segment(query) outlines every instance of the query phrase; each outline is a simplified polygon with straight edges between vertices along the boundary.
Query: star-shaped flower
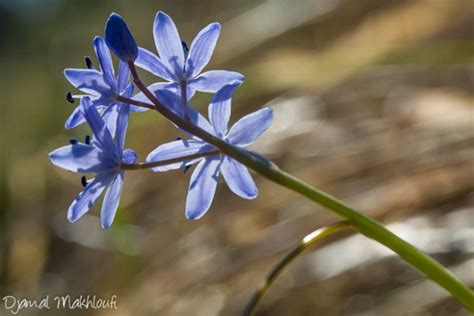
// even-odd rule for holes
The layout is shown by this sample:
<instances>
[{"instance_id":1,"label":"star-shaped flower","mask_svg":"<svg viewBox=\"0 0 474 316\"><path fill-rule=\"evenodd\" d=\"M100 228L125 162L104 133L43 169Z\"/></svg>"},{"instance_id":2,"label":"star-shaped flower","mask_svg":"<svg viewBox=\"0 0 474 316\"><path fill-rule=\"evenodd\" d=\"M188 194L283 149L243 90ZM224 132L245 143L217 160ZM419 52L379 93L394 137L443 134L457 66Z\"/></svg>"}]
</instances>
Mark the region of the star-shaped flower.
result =
<instances>
[{"instance_id":1,"label":"star-shaped flower","mask_svg":"<svg viewBox=\"0 0 474 316\"><path fill-rule=\"evenodd\" d=\"M118 103L115 100L116 96L121 95L128 98L133 94L133 85L129 84L130 72L129 68L126 62L120 61L118 67L117 76L115 73L110 51L103 38L96 36L93 41L95 52L99 63L100 69L84 69L68 68L64 70L64 74L67 80L76 88L83 92L91 98L92 103L99 111L103 112L103 119L108 122L108 117L112 111L112 107ZM78 106L69 117L65 124L65 128L68 129L75 127L85 122L82 106ZM131 111L143 111L143 109L135 106L131 106ZM83 97L82 94L77 97Z\"/></svg>"},{"instance_id":2,"label":"star-shaped flower","mask_svg":"<svg viewBox=\"0 0 474 316\"><path fill-rule=\"evenodd\" d=\"M221 153L217 153L212 156L203 157L182 163L178 163L150 169L155 172L160 172L189 166L194 163L198 164L191 177L186 203L186 217L193 220L202 217L210 207L215 193L220 172L229 188L237 195L246 199L254 199L257 195L258 191L251 175L246 167L232 158ZM235 146L246 147L252 143L272 124L272 110L267 107L245 116L238 121L228 130L228 126L231 110L231 98L234 90L239 86L239 82L225 86L215 94L209 106L209 117L210 123L206 120L200 119L197 125L216 136ZM178 140L161 145L151 152L147 158L147 162L153 162L213 151L217 150L204 141L195 137L189 140Z\"/></svg>"},{"instance_id":3,"label":"star-shaped flower","mask_svg":"<svg viewBox=\"0 0 474 316\"><path fill-rule=\"evenodd\" d=\"M154 21L153 30L155 45L160 57L143 48L138 48L138 56L135 62L137 66L169 82L165 84L161 83L153 84L148 88L153 91L165 88L172 91L180 91L180 87L185 84L187 88L187 100L191 98L195 91L214 93L224 86L234 81L243 81L244 77L240 73L228 71L220 70L209 71L201 73L211 58L219 36L221 27L219 23L211 23L199 32L193 41L188 52L187 45L180 38L179 34L175 25L171 18L163 12L159 11L156 16Z\"/></svg>"},{"instance_id":4,"label":"star-shaped flower","mask_svg":"<svg viewBox=\"0 0 474 316\"><path fill-rule=\"evenodd\" d=\"M101 211L101 224L103 228L109 228L113 221L118 206L123 185L124 171L120 169L120 163L135 163L137 154L131 149L123 149L126 130L128 125L129 105L121 104L113 109L117 112L116 132L112 134L106 123L100 116L90 98L86 96L81 99L81 106L86 120L94 135L92 144L81 143L74 140L68 145L55 150L49 154L50 159L53 164L69 171L88 174L92 173L97 175L89 181L70 206L68 212L69 221L74 222L84 215L97 201L101 194L106 190Z\"/></svg>"}]
</instances>

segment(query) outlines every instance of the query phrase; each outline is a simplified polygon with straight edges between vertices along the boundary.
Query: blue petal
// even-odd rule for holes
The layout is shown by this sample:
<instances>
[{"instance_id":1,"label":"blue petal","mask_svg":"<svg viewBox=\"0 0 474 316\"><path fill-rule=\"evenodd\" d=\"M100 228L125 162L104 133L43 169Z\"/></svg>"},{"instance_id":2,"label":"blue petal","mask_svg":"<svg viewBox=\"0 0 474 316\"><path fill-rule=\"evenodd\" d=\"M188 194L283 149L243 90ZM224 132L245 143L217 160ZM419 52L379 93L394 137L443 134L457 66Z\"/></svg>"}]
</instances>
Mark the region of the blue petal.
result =
<instances>
[{"instance_id":1,"label":"blue petal","mask_svg":"<svg viewBox=\"0 0 474 316\"><path fill-rule=\"evenodd\" d=\"M209 119L215 131L217 136L222 138L227 131L227 128L231 113L231 98L236 88L241 84L236 83L234 84L225 86L215 94L210 103L208 111Z\"/></svg>"},{"instance_id":2,"label":"blue petal","mask_svg":"<svg viewBox=\"0 0 474 316\"><path fill-rule=\"evenodd\" d=\"M137 155L134 150L130 149L126 149L123 151L122 158L122 162L129 164L133 164L135 163L137 159Z\"/></svg>"},{"instance_id":3,"label":"blue petal","mask_svg":"<svg viewBox=\"0 0 474 316\"><path fill-rule=\"evenodd\" d=\"M264 108L260 110L252 113L245 116L235 123L229 132L227 138L230 143L234 145L242 146L246 146L254 141L271 125L273 117L273 112L271 108Z\"/></svg>"},{"instance_id":4,"label":"blue petal","mask_svg":"<svg viewBox=\"0 0 474 316\"><path fill-rule=\"evenodd\" d=\"M202 141L190 140L179 140L163 144L153 150L146 158L146 162L155 162L162 161L205 152L212 150L212 146L208 145ZM202 159L203 158L197 158L199 159L194 159L185 163L181 162L153 168L149 170L155 172L162 172L181 168L184 165L190 165Z\"/></svg>"},{"instance_id":5,"label":"blue petal","mask_svg":"<svg viewBox=\"0 0 474 316\"><path fill-rule=\"evenodd\" d=\"M105 194L102 205L101 212L101 222L102 228L107 229L110 227L113 222L120 200L120 198L123 186L123 182L124 172L122 171L117 173L111 183Z\"/></svg>"},{"instance_id":6,"label":"blue petal","mask_svg":"<svg viewBox=\"0 0 474 316\"><path fill-rule=\"evenodd\" d=\"M124 147L125 138L128 125L130 107L128 104L120 103L118 106L118 111L117 126L116 130L115 139L118 152L122 152Z\"/></svg>"},{"instance_id":7,"label":"blue petal","mask_svg":"<svg viewBox=\"0 0 474 316\"><path fill-rule=\"evenodd\" d=\"M107 115L107 110L102 116L105 122L107 127L114 138L115 142L118 152L122 152L127 127L129 118L130 106L128 103L118 102L112 106L110 118ZM130 84L123 93L123 97L130 98L133 93L134 85Z\"/></svg>"},{"instance_id":8,"label":"blue petal","mask_svg":"<svg viewBox=\"0 0 474 316\"><path fill-rule=\"evenodd\" d=\"M69 117L65 123L65 127L66 129L70 129L76 127L81 124L85 122L85 119L82 111L82 107L81 106L77 106L79 107L76 107Z\"/></svg>"},{"instance_id":9,"label":"blue petal","mask_svg":"<svg viewBox=\"0 0 474 316\"><path fill-rule=\"evenodd\" d=\"M181 93L180 89L181 89L179 84L174 82L160 82L147 86L148 90L152 91L157 99L158 97L157 92L161 90L166 90L174 94L181 100ZM138 92L132 99L150 104L153 104L143 92ZM187 86L187 97L188 101L193 97L196 91L191 88L193 87ZM139 112L143 112L149 110L146 108L136 106L132 106L130 111Z\"/></svg>"},{"instance_id":10,"label":"blue petal","mask_svg":"<svg viewBox=\"0 0 474 316\"><path fill-rule=\"evenodd\" d=\"M104 172L113 169L115 166L114 161L106 158L100 150L93 146L80 143L65 146L52 151L49 155L50 161L55 165L66 170L79 173L95 173Z\"/></svg>"},{"instance_id":11,"label":"blue petal","mask_svg":"<svg viewBox=\"0 0 474 316\"><path fill-rule=\"evenodd\" d=\"M165 89L158 89L154 91L154 93L159 102L179 116L182 117L183 113L183 111L181 103L181 98L175 92Z\"/></svg>"},{"instance_id":12,"label":"blue petal","mask_svg":"<svg viewBox=\"0 0 474 316\"><path fill-rule=\"evenodd\" d=\"M111 89L105 82L103 78L101 73L96 70L92 69L78 69L68 68L64 70L64 74L67 80L76 88L86 93L97 95L111 95Z\"/></svg>"},{"instance_id":13,"label":"blue petal","mask_svg":"<svg viewBox=\"0 0 474 316\"><path fill-rule=\"evenodd\" d=\"M172 92L165 90L159 90L154 93L158 100L169 109L182 118L184 117L183 107L181 102L181 98ZM187 107L187 111L190 121L197 126L211 134L214 135L214 131L212 127L208 121L196 110L192 106L188 104Z\"/></svg>"},{"instance_id":14,"label":"blue petal","mask_svg":"<svg viewBox=\"0 0 474 316\"><path fill-rule=\"evenodd\" d=\"M210 207L214 196L217 185L219 172L220 159L216 158L206 158L198 164L191 177L189 188L186 201L186 209L185 214L188 219L194 220L198 219L204 215Z\"/></svg>"},{"instance_id":15,"label":"blue petal","mask_svg":"<svg viewBox=\"0 0 474 316\"><path fill-rule=\"evenodd\" d=\"M94 141L100 146L105 153L109 155L118 159L119 156L114 143L112 136L105 123L88 97L83 97L81 100L81 104L83 108L84 115L95 137Z\"/></svg>"},{"instance_id":16,"label":"blue petal","mask_svg":"<svg viewBox=\"0 0 474 316\"><path fill-rule=\"evenodd\" d=\"M127 63L121 60L120 59L118 67L117 82L118 93L123 95L123 92L128 86L130 79L130 71L129 67Z\"/></svg>"},{"instance_id":17,"label":"blue petal","mask_svg":"<svg viewBox=\"0 0 474 316\"><path fill-rule=\"evenodd\" d=\"M225 155L220 169L225 180L229 188L237 195L245 199L253 199L258 195L258 190L252 177L246 167L235 160Z\"/></svg>"},{"instance_id":18,"label":"blue petal","mask_svg":"<svg viewBox=\"0 0 474 316\"><path fill-rule=\"evenodd\" d=\"M135 84L131 83L123 89L121 95L125 97L126 98L131 98L133 94L134 89L134 85Z\"/></svg>"},{"instance_id":19,"label":"blue petal","mask_svg":"<svg viewBox=\"0 0 474 316\"><path fill-rule=\"evenodd\" d=\"M213 53L218 38L220 33L221 27L219 23L212 23L200 31L193 41L191 45L188 57L186 61L186 65L185 70L187 78L191 78L195 76L201 72L203 68L207 65Z\"/></svg>"},{"instance_id":20,"label":"blue petal","mask_svg":"<svg viewBox=\"0 0 474 316\"><path fill-rule=\"evenodd\" d=\"M121 95L127 98L131 98L140 101L149 103L149 102L146 98L142 92L141 92L136 95L132 97L133 93L134 87L133 83L130 83L129 85ZM140 107L142 106L130 105L129 103L130 109L130 111L135 112L145 112L149 110L148 108ZM123 103L118 103L121 104L125 104Z\"/></svg>"},{"instance_id":21,"label":"blue petal","mask_svg":"<svg viewBox=\"0 0 474 316\"><path fill-rule=\"evenodd\" d=\"M172 81L177 80L176 76L174 74L174 70L170 71L167 67L156 55L149 51L145 49L140 47L138 51L138 56L135 61L135 65L163 79L168 81Z\"/></svg>"},{"instance_id":22,"label":"blue petal","mask_svg":"<svg viewBox=\"0 0 474 316\"><path fill-rule=\"evenodd\" d=\"M226 85L234 83L235 81L242 82L244 81L244 77L242 74L235 72L220 70L211 71L205 72L194 78L188 81L188 85L192 86L194 90L203 92L212 93L216 92Z\"/></svg>"},{"instance_id":23,"label":"blue petal","mask_svg":"<svg viewBox=\"0 0 474 316\"><path fill-rule=\"evenodd\" d=\"M108 48L104 40L100 37L96 36L93 41L94 48L99 62L102 73L103 73L105 82L111 87L115 89L117 88L116 85L114 70L111 56Z\"/></svg>"},{"instance_id":24,"label":"blue petal","mask_svg":"<svg viewBox=\"0 0 474 316\"><path fill-rule=\"evenodd\" d=\"M179 88L179 85L175 83L161 82L150 85L146 88L154 93L156 97L156 91L164 89L168 89L174 93L178 93L177 92ZM140 92L131 98L135 100L153 105L153 104L143 92ZM134 112L145 112L149 110L150 109L138 106L132 105L131 106L130 110Z\"/></svg>"},{"instance_id":25,"label":"blue petal","mask_svg":"<svg viewBox=\"0 0 474 316\"><path fill-rule=\"evenodd\" d=\"M167 90L173 93L174 94L179 95L179 84L172 82L173 83L163 82L158 82L160 83L155 83L148 86L147 88L155 94L160 90ZM132 99L143 102L151 104L153 104L143 92L140 92L135 95Z\"/></svg>"},{"instance_id":26,"label":"blue petal","mask_svg":"<svg viewBox=\"0 0 474 316\"><path fill-rule=\"evenodd\" d=\"M70 205L67 218L72 223L76 221L86 213L95 204L107 185L112 181L115 174L113 173L106 174L100 174L96 176L93 180L88 183L82 192L80 192L71 205Z\"/></svg>"},{"instance_id":27,"label":"blue petal","mask_svg":"<svg viewBox=\"0 0 474 316\"><path fill-rule=\"evenodd\" d=\"M116 103L107 107L102 111L104 112L99 112L101 116L101 117L110 133L113 138L116 133L117 124L117 120L119 115L119 107Z\"/></svg>"},{"instance_id":28,"label":"blue petal","mask_svg":"<svg viewBox=\"0 0 474 316\"><path fill-rule=\"evenodd\" d=\"M180 37L175 25L171 18L163 12L159 11L155 18L153 27L154 39L157 50L163 63L174 73L175 77L180 78L183 76L183 70L185 65L184 54Z\"/></svg>"},{"instance_id":29,"label":"blue petal","mask_svg":"<svg viewBox=\"0 0 474 316\"><path fill-rule=\"evenodd\" d=\"M78 126L86 122L86 120L83 113L83 109L82 105L78 105L73 111L65 123L65 128L70 129ZM91 100L92 103L102 115L104 120L106 120L104 116L106 114L100 111L107 109L112 105L113 99L106 97L98 97L100 98L95 98Z\"/></svg>"},{"instance_id":30,"label":"blue petal","mask_svg":"<svg viewBox=\"0 0 474 316\"><path fill-rule=\"evenodd\" d=\"M109 16L105 28L105 40L110 49L124 62L133 61L137 58L138 50L135 40L133 36L125 22L120 15L113 13Z\"/></svg>"}]
</instances>

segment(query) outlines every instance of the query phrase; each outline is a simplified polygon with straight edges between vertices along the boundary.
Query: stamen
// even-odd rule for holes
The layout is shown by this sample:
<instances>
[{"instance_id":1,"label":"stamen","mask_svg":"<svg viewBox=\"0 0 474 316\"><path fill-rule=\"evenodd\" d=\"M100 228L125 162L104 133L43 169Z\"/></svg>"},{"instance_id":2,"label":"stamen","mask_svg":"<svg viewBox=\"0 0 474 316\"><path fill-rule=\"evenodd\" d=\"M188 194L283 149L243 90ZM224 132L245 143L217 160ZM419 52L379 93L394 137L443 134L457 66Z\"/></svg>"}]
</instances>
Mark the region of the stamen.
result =
<instances>
[{"instance_id":1,"label":"stamen","mask_svg":"<svg viewBox=\"0 0 474 316\"><path fill-rule=\"evenodd\" d=\"M73 145L74 145L78 143L78 140L74 138L72 138L68 141Z\"/></svg>"},{"instance_id":2,"label":"stamen","mask_svg":"<svg viewBox=\"0 0 474 316\"><path fill-rule=\"evenodd\" d=\"M182 41L182 45L184 54L185 60L188 58L189 50L187 43L184 41ZM184 68L183 71L184 73Z\"/></svg>"},{"instance_id":3,"label":"stamen","mask_svg":"<svg viewBox=\"0 0 474 316\"><path fill-rule=\"evenodd\" d=\"M192 165L186 165L188 166L184 166L183 171L183 173L186 173L189 169L191 166Z\"/></svg>"},{"instance_id":4,"label":"stamen","mask_svg":"<svg viewBox=\"0 0 474 316\"><path fill-rule=\"evenodd\" d=\"M180 137L176 137L176 140L182 140L182 138Z\"/></svg>"},{"instance_id":5,"label":"stamen","mask_svg":"<svg viewBox=\"0 0 474 316\"><path fill-rule=\"evenodd\" d=\"M90 135L86 135L85 139L85 143L88 145L90 145L91 139Z\"/></svg>"},{"instance_id":6,"label":"stamen","mask_svg":"<svg viewBox=\"0 0 474 316\"><path fill-rule=\"evenodd\" d=\"M88 183L86 178L87 177L83 176L81 178L81 183L83 187L86 187Z\"/></svg>"},{"instance_id":7,"label":"stamen","mask_svg":"<svg viewBox=\"0 0 474 316\"><path fill-rule=\"evenodd\" d=\"M71 92L67 92L66 96L66 100L70 103L73 104L75 101Z\"/></svg>"},{"instance_id":8,"label":"stamen","mask_svg":"<svg viewBox=\"0 0 474 316\"><path fill-rule=\"evenodd\" d=\"M88 69L94 69L94 68L91 58L87 56L84 57L85 63Z\"/></svg>"}]
</instances>

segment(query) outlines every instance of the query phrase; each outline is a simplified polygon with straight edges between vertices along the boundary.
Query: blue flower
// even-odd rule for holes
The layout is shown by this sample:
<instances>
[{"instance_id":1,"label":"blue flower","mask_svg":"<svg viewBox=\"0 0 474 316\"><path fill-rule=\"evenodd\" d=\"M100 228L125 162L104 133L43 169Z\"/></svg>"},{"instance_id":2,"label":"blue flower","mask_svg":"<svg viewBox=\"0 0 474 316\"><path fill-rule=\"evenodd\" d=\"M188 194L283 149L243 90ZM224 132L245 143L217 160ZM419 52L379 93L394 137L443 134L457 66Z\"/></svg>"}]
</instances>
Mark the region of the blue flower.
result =
<instances>
[{"instance_id":1,"label":"blue flower","mask_svg":"<svg viewBox=\"0 0 474 316\"><path fill-rule=\"evenodd\" d=\"M215 193L219 174L222 173L224 179L230 189L237 195L246 199L252 199L257 196L258 190L247 168L229 156L222 154L198 158L184 163L177 163L161 167L151 168L155 173L189 166L194 163L198 164L191 177L186 203L186 217L193 220L202 217L210 207ZM269 127L272 121L272 109L264 108L245 116L238 121L228 130L228 126L231 110L231 96L240 83L235 83L225 86L215 94L209 106L209 117L210 123L206 120L201 118L194 121L203 129L235 146L244 147L252 143ZM204 153L216 150L212 146L196 137L189 140L179 140L160 145L147 156L147 162L161 161L195 154Z\"/></svg>"},{"instance_id":2,"label":"blue flower","mask_svg":"<svg viewBox=\"0 0 474 316\"><path fill-rule=\"evenodd\" d=\"M143 48L138 48L138 56L135 62L137 66L169 82L167 84L159 83L148 86L151 91L166 88L172 91L180 91L180 85L184 82L187 87L187 96L188 100L192 97L195 91L214 93L224 86L234 81L243 81L244 77L240 73L221 70L208 71L203 73L200 73L208 63L213 53L220 31L221 27L219 23L211 23L199 32L193 41L188 52L187 45L181 40L176 27L171 18L163 12L159 11L154 19L153 31L155 44L160 57Z\"/></svg>"},{"instance_id":3,"label":"blue flower","mask_svg":"<svg viewBox=\"0 0 474 316\"><path fill-rule=\"evenodd\" d=\"M124 20L123 20L121 16L113 12L109 17L106 24L105 31L105 39L107 44L112 51L124 62L133 61L137 58L138 48L135 40Z\"/></svg>"},{"instance_id":4,"label":"blue flower","mask_svg":"<svg viewBox=\"0 0 474 316\"><path fill-rule=\"evenodd\" d=\"M109 114L113 111L112 106L117 104L115 100L116 96L121 95L127 97L131 97L133 90L133 84L129 84L130 74L128 64L120 60L116 77L110 52L102 37L95 37L93 43L96 55L100 66L100 70L92 69L82 69L68 68L64 70L64 74L67 80L76 88L83 92L90 97L92 102L103 115L104 120L108 121ZM82 106L78 106L66 121L65 128L68 129L75 127L85 122ZM135 106L131 106L131 111L143 111L143 109Z\"/></svg>"},{"instance_id":5,"label":"blue flower","mask_svg":"<svg viewBox=\"0 0 474 316\"><path fill-rule=\"evenodd\" d=\"M68 212L69 221L74 222L84 215L97 201L101 194L106 190L101 211L101 224L103 228L109 228L113 221L119 202L123 184L124 171L120 169L120 163L134 163L136 159L135 151L128 149L123 149L126 130L128 124L129 106L125 104L113 108L117 113L116 131L112 134L106 123L100 116L89 97L83 97L80 102L86 120L92 130L94 136L92 144L71 141L70 145L59 148L49 154L51 162L57 166L76 173L92 173L97 175L89 181L70 206Z\"/></svg>"}]
</instances>

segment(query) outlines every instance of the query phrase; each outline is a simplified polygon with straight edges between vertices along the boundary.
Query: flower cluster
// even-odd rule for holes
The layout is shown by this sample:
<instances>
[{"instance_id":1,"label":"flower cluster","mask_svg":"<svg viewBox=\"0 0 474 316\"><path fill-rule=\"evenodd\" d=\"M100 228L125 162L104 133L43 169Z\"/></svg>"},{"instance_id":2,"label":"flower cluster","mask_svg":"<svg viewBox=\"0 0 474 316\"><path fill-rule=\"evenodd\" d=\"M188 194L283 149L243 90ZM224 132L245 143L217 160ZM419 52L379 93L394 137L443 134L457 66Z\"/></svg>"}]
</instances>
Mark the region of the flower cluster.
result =
<instances>
[{"instance_id":1,"label":"flower cluster","mask_svg":"<svg viewBox=\"0 0 474 316\"><path fill-rule=\"evenodd\" d=\"M112 13L106 24L104 38L97 36L93 41L99 68L94 68L91 58L86 57L86 69L65 69L64 73L67 80L83 94L67 93L67 100L72 103L79 99L79 105L65 122L66 130L87 122L92 132L92 137L87 136L84 143L71 139L70 144L55 150L48 155L55 165L72 172L95 175L92 179L81 178L84 188L69 207L68 218L73 223L91 209L105 190L101 211L101 224L103 228L110 228L118 207L126 170L148 169L153 172L163 172L176 169L187 169L197 164L192 174L186 201L185 214L188 219L197 219L203 216L211 206L220 173L233 193L243 198L252 199L257 196L258 190L247 168L242 164L225 153L217 144L239 148L246 147L256 140L272 123L272 110L266 107L239 119L232 127L228 128L231 112L231 99L234 92L243 82L244 77L236 72L217 70L203 72L213 53L221 28L220 23L211 23L199 32L189 47L180 37L174 22L166 13L158 12L155 18L153 28L154 41L159 56L137 45L135 39L123 19L118 14ZM151 109L160 112L186 135L186 139L181 138L161 145L148 154L145 162L136 164L137 156L133 150L124 148L125 138L130 112L143 112ZM196 92L214 93L208 109L208 120L191 106L190 101ZM140 81L136 66L164 80L147 86ZM116 74L110 50L119 60ZM139 91L134 94L135 86ZM207 139L216 140L210 143Z\"/></svg>"}]
</instances>

